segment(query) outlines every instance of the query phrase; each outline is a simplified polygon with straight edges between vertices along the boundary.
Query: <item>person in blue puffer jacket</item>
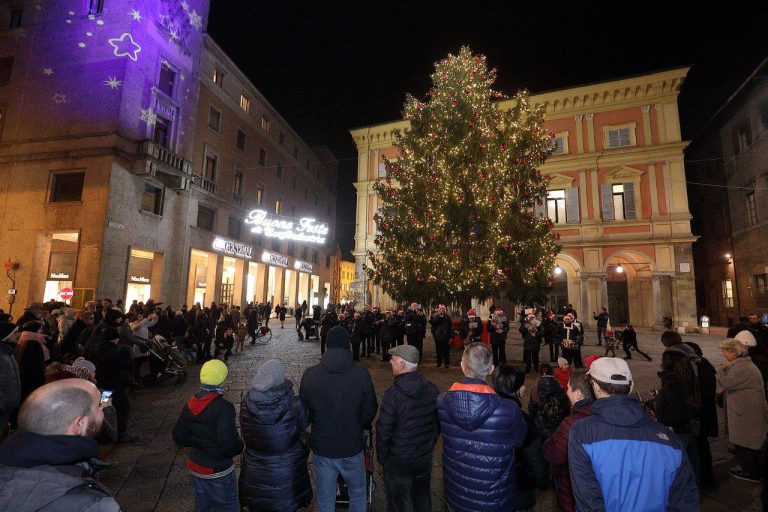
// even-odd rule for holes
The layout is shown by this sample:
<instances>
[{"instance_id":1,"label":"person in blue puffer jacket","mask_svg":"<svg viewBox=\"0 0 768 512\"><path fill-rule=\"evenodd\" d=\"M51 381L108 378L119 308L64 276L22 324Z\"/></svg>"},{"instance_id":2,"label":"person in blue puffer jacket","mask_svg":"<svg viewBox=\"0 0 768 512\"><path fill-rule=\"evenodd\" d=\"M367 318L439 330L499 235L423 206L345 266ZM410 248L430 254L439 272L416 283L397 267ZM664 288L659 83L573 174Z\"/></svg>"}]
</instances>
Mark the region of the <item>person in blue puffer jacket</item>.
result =
<instances>
[{"instance_id":1,"label":"person in blue puffer jacket","mask_svg":"<svg viewBox=\"0 0 768 512\"><path fill-rule=\"evenodd\" d=\"M240 422L245 449L239 481L240 505L250 511L294 511L309 504L313 497L307 462L309 452L300 435L309 425L308 413L294 393L292 381L285 378L284 366L279 360L269 360L263 364L252 380L251 389L244 395L240 411Z\"/></svg>"},{"instance_id":2,"label":"person in blue puffer jacket","mask_svg":"<svg viewBox=\"0 0 768 512\"><path fill-rule=\"evenodd\" d=\"M569 434L568 461L575 501L577 511L638 512L695 512L700 510L698 490L694 473L683 447L671 429L646 416L640 401L629 396L633 385L631 373L624 359L602 357L593 362L588 373L596 399L592 406L591 415L574 423Z\"/></svg>"},{"instance_id":3,"label":"person in blue puffer jacket","mask_svg":"<svg viewBox=\"0 0 768 512\"><path fill-rule=\"evenodd\" d=\"M491 350L482 343L471 343L466 347L460 364L465 378L438 397L438 412L443 440L443 473L445 501L452 512L506 512L513 510L516 496L515 449L521 447L526 437L527 428L523 414L518 405L512 401L501 398L486 382L486 378L494 371Z\"/></svg>"}]
</instances>

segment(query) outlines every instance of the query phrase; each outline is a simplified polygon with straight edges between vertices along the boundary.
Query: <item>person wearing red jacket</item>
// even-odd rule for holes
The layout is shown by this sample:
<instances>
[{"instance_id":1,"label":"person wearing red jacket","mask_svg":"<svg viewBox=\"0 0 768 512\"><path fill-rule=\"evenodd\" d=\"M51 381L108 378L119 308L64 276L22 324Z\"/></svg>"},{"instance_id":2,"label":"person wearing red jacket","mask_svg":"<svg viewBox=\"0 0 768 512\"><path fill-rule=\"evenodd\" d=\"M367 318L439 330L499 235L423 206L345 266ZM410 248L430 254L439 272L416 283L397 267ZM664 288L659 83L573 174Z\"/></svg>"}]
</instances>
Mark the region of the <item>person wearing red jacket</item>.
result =
<instances>
[{"instance_id":1,"label":"person wearing red jacket","mask_svg":"<svg viewBox=\"0 0 768 512\"><path fill-rule=\"evenodd\" d=\"M543 445L543 456L552 466L553 477L557 500L562 511L569 512L575 512L575 504L568 464L568 439L572 425L577 421L586 417L590 414L594 395L584 369L577 369L570 373L566 393L572 405L572 413L564 419L553 435L546 439Z\"/></svg>"}]
</instances>

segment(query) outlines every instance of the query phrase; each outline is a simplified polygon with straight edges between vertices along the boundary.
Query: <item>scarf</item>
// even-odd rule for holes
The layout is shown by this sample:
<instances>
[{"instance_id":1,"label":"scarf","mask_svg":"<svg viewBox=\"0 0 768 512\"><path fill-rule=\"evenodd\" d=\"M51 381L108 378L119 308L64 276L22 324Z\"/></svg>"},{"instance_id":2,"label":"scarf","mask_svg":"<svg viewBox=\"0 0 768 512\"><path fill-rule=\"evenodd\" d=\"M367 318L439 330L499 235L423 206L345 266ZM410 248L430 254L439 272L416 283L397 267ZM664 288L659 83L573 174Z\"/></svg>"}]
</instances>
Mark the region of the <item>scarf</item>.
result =
<instances>
[{"instance_id":1,"label":"scarf","mask_svg":"<svg viewBox=\"0 0 768 512\"><path fill-rule=\"evenodd\" d=\"M199 388L203 391L208 392L215 392L221 395L225 393L225 389L220 386L208 385L204 384Z\"/></svg>"}]
</instances>

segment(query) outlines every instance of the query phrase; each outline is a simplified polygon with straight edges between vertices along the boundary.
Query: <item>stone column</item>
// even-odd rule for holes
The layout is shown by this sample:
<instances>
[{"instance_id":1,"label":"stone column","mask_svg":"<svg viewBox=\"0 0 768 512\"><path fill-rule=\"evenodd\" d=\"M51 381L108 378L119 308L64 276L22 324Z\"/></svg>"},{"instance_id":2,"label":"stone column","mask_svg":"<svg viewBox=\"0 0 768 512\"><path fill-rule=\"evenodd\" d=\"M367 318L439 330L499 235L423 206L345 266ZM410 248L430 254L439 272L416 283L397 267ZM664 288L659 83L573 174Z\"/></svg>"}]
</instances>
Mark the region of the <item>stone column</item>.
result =
<instances>
[{"instance_id":1,"label":"stone column","mask_svg":"<svg viewBox=\"0 0 768 512\"><path fill-rule=\"evenodd\" d=\"M215 267L212 286L209 280L207 284L207 292L212 290L212 296L209 300L206 296L207 302L215 301L218 305L221 301L222 281L224 258L222 255L215 255ZM209 253L209 272L208 277L211 278L211 271L210 260L211 256Z\"/></svg>"},{"instance_id":2,"label":"stone column","mask_svg":"<svg viewBox=\"0 0 768 512\"><path fill-rule=\"evenodd\" d=\"M656 275L652 275L652 315L653 313L652 324L654 327L662 325L662 304L661 289L660 276Z\"/></svg>"},{"instance_id":3,"label":"stone column","mask_svg":"<svg viewBox=\"0 0 768 512\"><path fill-rule=\"evenodd\" d=\"M603 274L600 278L600 295L601 303L595 310L596 312L600 308L604 307L607 308L608 306L608 299L607 280L607 276Z\"/></svg>"},{"instance_id":4,"label":"stone column","mask_svg":"<svg viewBox=\"0 0 768 512\"><path fill-rule=\"evenodd\" d=\"M249 302L247 290L248 292L249 260L242 260L238 259L237 262L235 283L236 281L234 300L239 302L242 310ZM239 290L238 287L238 281L239 283Z\"/></svg>"},{"instance_id":5,"label":"stone column","mask_svg":"<svg viewBox=\"0 0 768 512\"><path fill-rule=\"evenodd\" d=\"M582 323L586 325L591 325L591 321L587 320L591 318L588 313L589 311L589 278L581 275L580 282L580 293L581 299L580 310L582 319Z\"/></svg>"}]
</instances>

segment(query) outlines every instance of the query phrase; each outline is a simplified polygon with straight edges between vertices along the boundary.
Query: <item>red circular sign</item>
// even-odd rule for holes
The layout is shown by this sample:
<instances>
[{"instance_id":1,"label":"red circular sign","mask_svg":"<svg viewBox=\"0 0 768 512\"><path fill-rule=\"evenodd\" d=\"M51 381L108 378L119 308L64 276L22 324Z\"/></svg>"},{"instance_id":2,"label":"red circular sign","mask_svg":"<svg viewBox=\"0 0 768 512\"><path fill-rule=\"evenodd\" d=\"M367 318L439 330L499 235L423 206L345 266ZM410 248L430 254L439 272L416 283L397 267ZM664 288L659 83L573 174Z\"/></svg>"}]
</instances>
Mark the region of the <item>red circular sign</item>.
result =
<instances>
[{"instance_id":1,"label":"red circular sign","mask_svg":"<svg viewBox=\"0 0 768 512\"><path fill-rule=\"evenodd\" d=\"M73 296L73 290L70 288L63 288L59 293L60 298L63 300L68 300L72 298Z\"/></svg>"}]
</instances>

